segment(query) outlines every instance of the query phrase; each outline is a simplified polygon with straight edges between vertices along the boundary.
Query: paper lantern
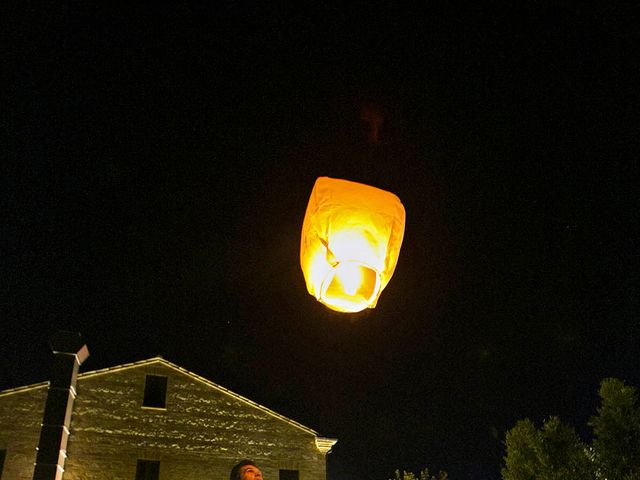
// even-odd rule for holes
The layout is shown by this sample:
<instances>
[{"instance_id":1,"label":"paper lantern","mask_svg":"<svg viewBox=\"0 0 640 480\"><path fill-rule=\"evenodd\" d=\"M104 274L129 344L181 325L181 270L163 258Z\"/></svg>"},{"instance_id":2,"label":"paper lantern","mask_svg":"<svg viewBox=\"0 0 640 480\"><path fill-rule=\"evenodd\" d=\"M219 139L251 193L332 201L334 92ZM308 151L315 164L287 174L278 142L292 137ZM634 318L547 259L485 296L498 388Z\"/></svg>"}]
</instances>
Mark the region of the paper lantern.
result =
<instances>
[{"instance_id":1,"label":"paper lantern","mask_svg":"<svg viewBox=\"0 0 640 480\"><path fill-rule=\"evenodd\" d=\"M404 234L405 210L398 197L392 193L364 184L321 176L316 181L309 200L302 228L300 259L308 291L311 295L331 309L343 312L357 312L367 308L374 308L381 293L391 279L396 266Z\"/></svg>"}]
</instances>

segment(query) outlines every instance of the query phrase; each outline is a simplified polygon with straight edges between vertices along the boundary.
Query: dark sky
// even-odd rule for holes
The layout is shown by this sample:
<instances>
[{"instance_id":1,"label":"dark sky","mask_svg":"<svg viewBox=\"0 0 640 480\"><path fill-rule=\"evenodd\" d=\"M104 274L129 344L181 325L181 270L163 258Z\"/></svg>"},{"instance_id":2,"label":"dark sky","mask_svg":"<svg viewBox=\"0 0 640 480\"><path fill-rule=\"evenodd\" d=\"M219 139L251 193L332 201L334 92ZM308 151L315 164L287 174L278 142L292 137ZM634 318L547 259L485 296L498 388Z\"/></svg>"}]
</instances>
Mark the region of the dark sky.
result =
<instances>
[{"instance_id":1,"label":"dark sky","mask_svg":"<svg viewBox=\"0 0 640 480\"><path fill-rule=\"evenodd\" d=\"M420 10L368 4L277 7L236 2L134 2L127 6L104 2L56 2L46 6L26 1L3 4L5 93L1 117L5 163L2 169L2 324L0 389L47 380L50 354L46 341L57 328L83 332L92 354L82 368L87 371L159 355L340 441L329 458L329 480L387 479L394 469L443 468L455 479L498 479L505 431L523 416L539 421L556 413L587 435L585 420L596 410L598 381L612 375L640 387L640 353L638 247L639 62L631 53L639 41L638 22L625 8L612 5L589 9L580 2L516 7L509 2L459 7L453 2L429 2ZM355 315L332 313L307 294L299 264L299 236L309 193L318 175L365 182L398 194L408 212L405 237L397 270L375 309ZM366 111L383 118L378 141L372 142Z\"/></svg>"}]
</instances>

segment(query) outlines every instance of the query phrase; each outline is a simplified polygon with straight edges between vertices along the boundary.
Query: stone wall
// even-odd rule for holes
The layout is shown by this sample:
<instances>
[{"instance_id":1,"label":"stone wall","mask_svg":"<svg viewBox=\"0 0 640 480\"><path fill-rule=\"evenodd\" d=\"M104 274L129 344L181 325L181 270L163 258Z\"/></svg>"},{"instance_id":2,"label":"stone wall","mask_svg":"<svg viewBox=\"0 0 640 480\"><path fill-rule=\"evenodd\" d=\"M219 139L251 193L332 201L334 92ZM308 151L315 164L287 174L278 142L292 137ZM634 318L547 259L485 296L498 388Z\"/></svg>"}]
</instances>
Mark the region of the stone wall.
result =
<instances>
[{"instance_id":1,"label":"stone wall","mask_svg":"<svg viewBox=\"0 0 640 480\"><path fill-rule=\"evenodd\" d=\"M0 396L0 449L7 451L2 474L2 480L8 479L15 480L31 480L33 475L36 453L46 398L47 386L43 385L38 387L13 391Z\"/></svg>"},{"instance_id":2,"label":"stone wall","mask_svg":"<svg viewBox=\"0 0 640 480\"><path fill-rule=\"evenodd\" d=\"M317 448L315 432L271 412L188 372L176 369L161 360L79 376L64 476L64 480L134 480L137 459L160 460L160 480L226 480L231 467L242 458L253 458L262 469L266 480L278 480L279 469L299 470L301 480L326 480L326 455ZM4 478L18 479L31 478L46 388L0 397L1 427L0 442L10 437L4 433L14 428L6 415L19 406L24 420L17 435L21 440L17 443L0 443L0 448L6 445L7 455ZM168 377L166 410L142 407L146 375L159 375Z\"/></svg>"}]
</instances>

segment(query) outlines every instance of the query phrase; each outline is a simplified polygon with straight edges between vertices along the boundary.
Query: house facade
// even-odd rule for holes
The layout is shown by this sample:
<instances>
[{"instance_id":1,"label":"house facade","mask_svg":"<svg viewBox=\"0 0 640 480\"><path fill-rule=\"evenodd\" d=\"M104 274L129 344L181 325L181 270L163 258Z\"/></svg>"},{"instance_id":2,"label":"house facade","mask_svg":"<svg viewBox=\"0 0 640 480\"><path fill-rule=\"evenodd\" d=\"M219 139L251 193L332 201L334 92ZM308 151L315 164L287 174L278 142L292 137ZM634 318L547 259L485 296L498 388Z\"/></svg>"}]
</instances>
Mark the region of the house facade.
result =
<instances>
[{"instance_id":1,"label":"house facade","mask_svg":"<svg viewBox=\"0 0 640 480\"><path fill-rule=\"evenodd\" d=\"M80 374L78 378L63 476L64 480L226 480L233 465L241 459L250 458L258 463L266 480L326 480L326 455L337 440L320 437L317 432L159 357L148 360ZM48 384L47 382L0 392L0 480L32 480Z\"/></svg>"}]
</instances>

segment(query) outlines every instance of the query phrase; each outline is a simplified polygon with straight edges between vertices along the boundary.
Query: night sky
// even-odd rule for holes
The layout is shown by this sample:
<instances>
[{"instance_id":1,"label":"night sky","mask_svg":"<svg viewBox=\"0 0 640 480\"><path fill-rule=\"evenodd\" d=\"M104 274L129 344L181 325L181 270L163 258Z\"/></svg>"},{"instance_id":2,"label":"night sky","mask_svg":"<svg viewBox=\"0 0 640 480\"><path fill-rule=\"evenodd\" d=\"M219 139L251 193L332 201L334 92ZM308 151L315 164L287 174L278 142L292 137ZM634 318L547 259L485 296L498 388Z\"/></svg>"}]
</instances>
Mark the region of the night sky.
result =
<instances>
[{"instance_id":1,"label":"night sky","mask_svg":"<svg viewBox=\"0 0 640 480\"><path fill-rule=\"evenodd\" d=\"M617 4L588 9L581 1L513 7L510 2L459 6L454 2L429 2L420 9L364 4L279 7L241 2L53 2L45 6L26 1L3 4L3 132L2 209L0 389L47 380L51 355L47 341L56 329L80 331L92 352L82 372L160 356L340 441L328 458L329 480L386 480L395 469L444 468L453 479L498 479L505 432L520 418L542 419L558 414L588 439L587 418L595 412L599 380L612 375L640 387L638 219L640 61L631 54L640 41L637 18ZM299 264L300 231L310 191L318 175L369 183L399 195L407 211L405 238L396 272L375 309L353 315L332 312L308 296ZM382 118L377 139L370 118Z\"/></svg>"}]
</instances>

